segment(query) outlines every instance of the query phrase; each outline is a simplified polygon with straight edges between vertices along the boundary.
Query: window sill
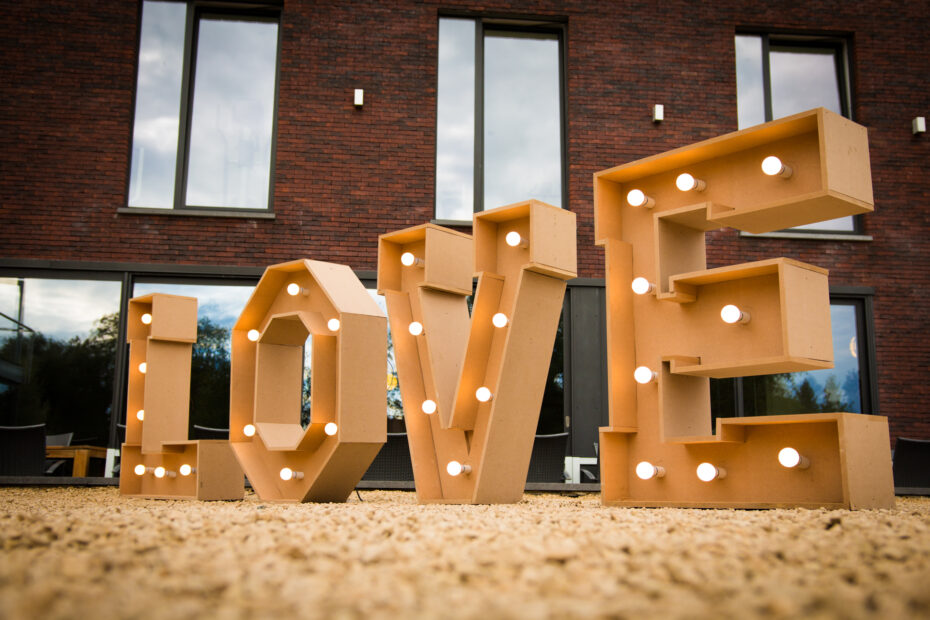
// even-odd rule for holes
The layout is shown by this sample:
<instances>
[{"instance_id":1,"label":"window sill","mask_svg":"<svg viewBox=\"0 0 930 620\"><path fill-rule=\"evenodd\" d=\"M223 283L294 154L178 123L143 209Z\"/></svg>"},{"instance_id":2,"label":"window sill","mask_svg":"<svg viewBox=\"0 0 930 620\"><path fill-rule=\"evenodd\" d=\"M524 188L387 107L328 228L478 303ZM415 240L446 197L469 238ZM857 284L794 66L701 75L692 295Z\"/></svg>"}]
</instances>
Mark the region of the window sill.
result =
<instances>
[{"instance_id":1,"label":"window sill","mask_svg":"<svg viewBox=\"0 0 930 620\"><path fill-rule=\"evenodd\" d=\"M873 236L854 233L830 232L821 233L809 232L778 231L774 232L756 234L740 231L739 236L750 238L772 238L827 241L843 241L862 242L873 241Z\"/></svg>"},{"instance_id":2,"label":"window sill","mask_svg":"<svg viewBox=\"0 0 930 620\"><path fill-rule=\"evenodd\" d=\"M117 209L117 214L136 215L182 216L207 217L222 217L252 219L266 219L271 220L275 219L275 213L267 211L260 211L233 209L224 209L220 208L207 210L205 209L167 209L151 208L129 207L121 207Z\"/></svg>"},{"instance_id":3,"label":"window sill","mask_svg":"<svg viewBox=\"0 0 930 620\"><path fill-rule=\"evenodd\" d=\"M436 225L449 227L453 226L458 227L472 227L474 221L470 220L462 220L440 219L432 219L429 223Z\"/></svg>"}]
</instances>

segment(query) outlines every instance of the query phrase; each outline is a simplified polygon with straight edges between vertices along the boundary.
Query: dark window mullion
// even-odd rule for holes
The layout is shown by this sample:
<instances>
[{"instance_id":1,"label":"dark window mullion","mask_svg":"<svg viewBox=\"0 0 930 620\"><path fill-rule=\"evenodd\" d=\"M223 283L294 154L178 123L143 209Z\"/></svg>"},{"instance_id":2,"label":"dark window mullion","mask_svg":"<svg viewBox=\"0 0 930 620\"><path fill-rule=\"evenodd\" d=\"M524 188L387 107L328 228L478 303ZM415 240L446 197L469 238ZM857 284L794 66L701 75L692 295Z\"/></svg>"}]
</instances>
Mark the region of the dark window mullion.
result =
<instances>
[{"instance_id":1,"label":"dark window mullion","mask_svg":"<svg viewBox=\"0 0 930 620\"><path fill-rule=\"evenodd\" d=\"M763 89L764 111L764 120L767 122L773 120L773 111L771 81L770 68L770 47L769 36L766 34L761 35L762 49L762 75Z\"/></svg>"},{"instance_id":2,"label":"dark window mullion","mask_svg":"<svg viewBox=\"0 0 930 620\"><path fill-rule=\"evenodd\" d=\"M474 212L479 212L483 210L484 177L483 173L484 163L484 26L482 20L476 18L475 37L475 94L474 117L474 177L473 182Z\"/></svg>"},{"instance_id":3,"label":"dark window mullion","mask_svg":"<svg viewBox=\"0 0 930 620\"><path fill-rule=\"evenodd\" d=\"M187 11L187 17L184 52L183 72L181 86L181 98L179 118L178 151L176 166L176 179L174 207L177 209L186 208L186 194L190 120L192 111L192 96L195 72L195 56L197 48L197 33L200 18L199 11L189 5Z\"/></svg>"}]
</instances>

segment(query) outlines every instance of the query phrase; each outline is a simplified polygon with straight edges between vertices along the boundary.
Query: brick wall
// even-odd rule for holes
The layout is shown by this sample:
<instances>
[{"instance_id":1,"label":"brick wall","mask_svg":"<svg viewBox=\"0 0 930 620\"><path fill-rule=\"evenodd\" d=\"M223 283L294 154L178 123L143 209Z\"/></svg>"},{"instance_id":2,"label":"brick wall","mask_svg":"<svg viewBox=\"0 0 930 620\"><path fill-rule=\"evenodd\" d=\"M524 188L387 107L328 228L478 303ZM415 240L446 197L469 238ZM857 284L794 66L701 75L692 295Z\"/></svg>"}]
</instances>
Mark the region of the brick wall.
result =
<instances>
[{"instance_id":1,"label":"brick wall","mask_svg":"<svg viewBox=\"0 0 930 620\"><path fill-rule=\"evenodd\" d=\"M377 235L432 218L435 127L437 14L445 9L528 16L556 16L567 21L569 207L578 214L580 276L601 277L603 252L593 245L592 172L736 129L733 34L738 26L827 31L850 36L854 115L870 132L876 211L863 221L872 242L839 242L741 238L732 230L709 235L709 264L716 265L780 256L793 257L830 268L833 285L873 286L880 411L892 418L892 433L930 438L930 400L927 292L930 284L930 185L923 174L930 151L930 138L910 135L910 118L930 114L930 89L926 88L926 34L921 3L861 2L623 2L388 2L316 3L284 0L273 220L117 214L126 201L139 8L135 1L35 0L7 5L0 33L3 57L0 73L0 258L254 266L307 256L374 270ZM352 106L352 89L365 88L365 107L358 111ZM665 104L666 122L651 123L651 105Z\"/></svg>"}]
</instances>

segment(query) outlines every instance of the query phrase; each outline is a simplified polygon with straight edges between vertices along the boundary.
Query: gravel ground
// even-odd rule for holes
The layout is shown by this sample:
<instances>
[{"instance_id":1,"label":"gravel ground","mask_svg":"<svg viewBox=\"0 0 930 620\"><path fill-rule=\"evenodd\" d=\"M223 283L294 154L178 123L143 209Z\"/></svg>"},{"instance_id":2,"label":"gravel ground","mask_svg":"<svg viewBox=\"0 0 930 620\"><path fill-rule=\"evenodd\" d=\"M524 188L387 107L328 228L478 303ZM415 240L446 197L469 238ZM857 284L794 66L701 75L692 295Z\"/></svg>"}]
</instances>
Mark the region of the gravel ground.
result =
<instances>
[{"instance_id":1,"label":"gravel ground","mask_svg":"<svg viewBox=\"0 0 930 620\"><path fill-rule=\"evenodd\" d=\"M345 504L269 505L250 493L242 502L159 501L121 498L115 488L0 488L0 618L171 618L529 618L930 618L930 498L899 498L895 510L860 511L792 510L754 511L604 508L597 495L528 495L517 505L489 506L418 505L412 492L365 491Z\"/></svg>"}]
</instances>

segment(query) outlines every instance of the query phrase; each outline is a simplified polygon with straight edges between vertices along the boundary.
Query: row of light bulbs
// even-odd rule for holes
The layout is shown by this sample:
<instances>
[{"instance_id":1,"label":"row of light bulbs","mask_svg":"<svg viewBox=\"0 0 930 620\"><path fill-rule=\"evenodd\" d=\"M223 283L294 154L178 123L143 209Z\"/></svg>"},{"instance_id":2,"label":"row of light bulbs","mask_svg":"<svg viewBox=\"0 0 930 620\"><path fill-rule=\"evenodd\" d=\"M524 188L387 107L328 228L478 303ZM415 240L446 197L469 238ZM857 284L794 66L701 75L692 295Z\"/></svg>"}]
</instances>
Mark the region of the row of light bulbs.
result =
<instances>
[{"instance_id":1,"label":"row of light bulbs","mask_svg":"<svg viewBox=\"0 0 930 620\"><path fill-rule=\"evenodd\" d=\"M722 320L728 324L746 324L750 322L751 316L749 312L742 310L737 306L732 304L727 304L721 310L720 315ZM637 277L632 281L631 285L632 291L638 295L644 295L655 292L656 289L655 284L642 277Z\"/></svg>"},{"instance_id":2,"label":"row of light bulbs","mask_svg":"<svg viewBox=\"0 0 930 620\"><path fill-rule=\"evenodd\" d=\"M810 460L801 454L794 447L784 447L779 452L777 457L779 464L787 469L793 469L802 470L810 467ZM723 467L707 462L701 462L696 469L696 474L699 480L707 482L726 478L727 472ZM638 478L645 481L665 477L666 471L664 467L655 465L647 461L640 461L634 470Z\"/></svg>"},{"instance_id":3,"label":"row of light bulbs","mask_svg":"<svg viewBox=\"0 0 930 620\"><path fill-rule=\"evenodd\" d=\"M762 172L769 176L779 176L785 179L790 178L793 173L792 168L784 163L776 156L772 155L763 159L761 166ZM689 173L681 173L676 179L676 186L681 192L694 191L704 191L707 186L706 182L693 176ZM655 206L655 200L639 189L631 189L627 195L627 201L630 206L637 207L651 208Z\"/></svg>"},{"instance_id":4,"label":"row of light bulbs","mask_svg":"<svg viewBox=\"0 0 930 620\"><path fill-rule=\"evenodd\" d=\"M133 470L137 476L143 476L147 473L153 474L156 478L161 479L166 477L171 478L176 478L179 472L181 476L187 477L198 470L187 463L180 465L177 472L169 470L162 466L152 467L141 464L136 465Z\"/></svg>"}]
</instances>

